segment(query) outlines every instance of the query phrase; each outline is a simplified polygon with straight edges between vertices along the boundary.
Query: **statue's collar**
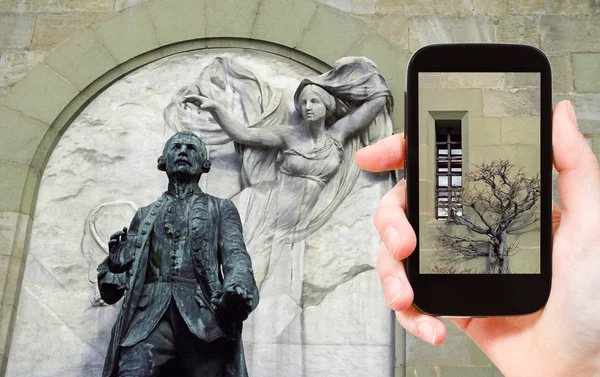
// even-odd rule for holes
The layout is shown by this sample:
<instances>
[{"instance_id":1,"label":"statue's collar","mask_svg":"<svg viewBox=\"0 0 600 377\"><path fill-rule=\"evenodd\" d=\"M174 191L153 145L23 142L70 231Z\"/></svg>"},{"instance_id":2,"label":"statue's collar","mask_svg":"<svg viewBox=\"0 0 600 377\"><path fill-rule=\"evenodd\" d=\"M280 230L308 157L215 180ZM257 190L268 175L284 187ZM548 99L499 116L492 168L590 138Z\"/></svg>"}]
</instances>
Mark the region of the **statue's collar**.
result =
<instances>
[{"instance_id":1,"label":"statue's collar","mask_svg":"<svg viewBox=\"0 0 600 377\"><path fill-rule=\"evenodd\" d=\"M201 189L197 184L191 184L193 185L188 185L184 188L180 190L175 189L174 187L170 187L165 193L166 197L171 199L178 198L188 198L192 196L197 196L204 195L204 193Z\"/></svg>"}]
</instances>

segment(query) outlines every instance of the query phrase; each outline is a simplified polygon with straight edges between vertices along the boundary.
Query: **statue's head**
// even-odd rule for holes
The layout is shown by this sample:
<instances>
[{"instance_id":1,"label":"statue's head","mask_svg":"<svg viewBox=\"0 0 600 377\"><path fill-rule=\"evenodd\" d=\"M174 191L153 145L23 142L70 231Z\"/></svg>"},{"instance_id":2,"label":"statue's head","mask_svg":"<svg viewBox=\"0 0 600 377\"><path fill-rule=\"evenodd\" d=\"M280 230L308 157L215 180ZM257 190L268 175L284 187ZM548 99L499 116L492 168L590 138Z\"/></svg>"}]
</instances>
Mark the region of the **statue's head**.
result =
<instances>
[{"instance_id":1,"label":"statue's head","mask_svg":"<svg viewBox=\"0 0 600 377\"><path fill-rule=\"evenodd\" d=\"M300 93L296 93L294 100L295 107L302 115L305 120L310 123L319 121L331 116L336 111L336 102L335 98L322 88L316 85L306 85L301 89Z\"/></svg>"},{"instance_id":2,"label":"statue's head","mask_svg":"<svg viewBox=\"0 0 600 377\"><path fill-rule=\"evenodd\" d=\"M191 180L198 181L201 175L210 171L211 164L208 158L208 153L204 143L197 135L191 132L185 131L174 135L167 141L163 150L163 154L158 159L158 169L166 172L168 176L181 180Z\"/></svg>"}]
</instances>

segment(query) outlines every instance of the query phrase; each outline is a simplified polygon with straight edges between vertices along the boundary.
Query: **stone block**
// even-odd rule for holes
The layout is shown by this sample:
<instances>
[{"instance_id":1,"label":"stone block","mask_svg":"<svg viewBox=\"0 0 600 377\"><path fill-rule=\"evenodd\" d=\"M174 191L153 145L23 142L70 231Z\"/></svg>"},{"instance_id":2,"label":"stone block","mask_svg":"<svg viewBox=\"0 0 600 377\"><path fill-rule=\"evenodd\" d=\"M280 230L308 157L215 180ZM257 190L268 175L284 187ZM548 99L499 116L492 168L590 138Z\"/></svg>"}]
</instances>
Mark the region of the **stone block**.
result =
<instances>
[{"instance_id":1,"label":"stone block","mask_svg":"<svg viewBox=\"0 0 600 377\"><path fill-rule=\"evenodd\" d=\"M0 353L6 354L8 350L7 347L11 340L9 335L11 334L15 318L17 314L16 309L14 306L7 303L2 303L2 306L0 308Z\"/></svg>"},{"instance_id":2,"label":"stone block","mask_svg":"<svg viewBox=\"0 0 600 377\"><path fill-rule=\"evenodd\" d=\"M206 37L247 37L251 35L252 30L257 14L259 4L259 0L246 0L242 2L235 0L205 0L206 18Z\"/></svg>"},{"instance_id":3,"label":"stone block","mask_svg":"<svg viewBox=\"0 0 600 377\"><path fill-rule=\"evenodd\" d=\"M563 100L570 100L573 106L577 119L580 132L584 134L594 134L600 132L600 93L588 93L580 94L576 93L566 94L555 93L553 96L553 103L554 105Z\"/></svg>"},{"instance_id":4,"label":"stone block","mask_svg":"<svg viewBox=\"0 0 600 377\"><path fill-rule=\"evenodd\" d=\"M154 24L159 42L163 46L173 43L201 38L205 36L205 6L204 1L192 0L182 0L178 1L175 7L172 1L164 0L149 2L148 8Z\"/></svg>"},{"instance_id":5,"label":"stone block","mask_svg":"<svg viewBox=\"0 0 600 377\"><path fill-rule=\"evenodd\" d=\"M466 335L448 335L442 345L434 346L412 335L407 334L407 359L406 366L417 365L448 364L453 365L467 365L468 361L467 339Z\"/></svg>"},{"instance_id":6,"label":"stone block","mask_svg":"<svg viewBox=\"0 0 600 377\"><path fill-rule=\"evenodd\" d=\"M437 89L441 88L441 79L442 73L423 72L419 74L419 90L426 89Z\"/></svg>"},{"instance_id":7,"label":"stone block","mask_svg":"<svg viewBox=\"0 0 600 377\"><path fill-rule=\"evenodd\" d=\"M51 48L61 43L70 37L75 36L80 32L87 28L93 23L99 21L108 15L104 13L91 12L93 13L69 13L68 15L62 14L42 14L38 15L33 35L32 44L32 48Z\"/></svg>"},{"instance_id":8,"label":"stone block","mask_svg":"<svg viewBox=\"0 0 600 377\"><path fill-rule=\"evenodd\" d=\"M532 16L510 15L506 15L498 18L495 24L495 32L494 41L504 43L519 43L539 47L540 44L538 26L539 26L539 18Z\"/></svg>"},{"instance_id":9,"label":"stone block","mask_svg":"<svg viewBox=\"0 0 600 377\"><path fill-rule=\"evenodd\" d=\"M414 15L415 14L425 14L429 15L434 13L434 0L380 0L377 4L376 9L377 13L383 14L390 13L397 13Z\"/></svg>"},{"instance_id":10,"label":"stone block","mask_svg":"<svg viewBox=\"0 0 600 377\"><path fill-rule=\"evenodd\" d=\"M522 89L501 90L489 89L483 89L482 93L483 97L483 113L485 117L492 116L501 117L505 116L526 115L540 115L540 92L539 88L524 88Z\"/></svg>"},{"instance_id":11,"label":"stone block","mask_svg":"<svg viewBox=\"0 0 600 377\"><path fill-rule=\"evenodd\" d=\"M552 88L553 92L573 92L573 76L571 58L570 54L547 54L547 56L551 66L552 78Z\"/></svg>"},{"instance_id":12,"label":"stone block","mask_svg":"<svg viewBox=\"0 0 600 377\"><path fill-rule=\"evenodd\" d=\"M48 128L46 124L27 117L18 112L12 110L0 105L0 119L2 119L2 133L3 137L0 140L0 160L14 162L24 164L29 164L41 140Z\"/></svg>"},{"instance_id":13,"label":"stone block","mask_svg":"<svg viewBox=\"0 0 600 377\"><path fill-rule=\"evenodd\" d=\"M114 12L119 12L123 10L131 7L136 6L145 2L147 2L147 0L116 0L114 3Z\"/></svg>"},{"instance_id":14,"label":"stone block","mask_svg":"<svg viewBox=\"0 0 600 377\"><path fill-rule=\"evenodd\" d=\"M493 370L488 367L472 367L450 366L446 366L444 365L440 367L440 376L447 377L492 377Z\"/></svg>"},{"instance_id":15,"label":"stone block","mask_svg":"<svg viewBox=\"0 0 600 377\"><path fill-rule=\"evenodd\" d=\"M30 168L27 173L22 195L21 202L19 209L20 212L26 214L32 214L36 204L36 202L40 180L40 173L36 169Z\"/></svg>"},{"instance_id":16,"label":"stone block","mask_svg":"<svg viewBox=\"0 0 600 377\"><path fill-rule=\"evenodd\" d=\"M482 97L481 90L477 89L448 89L446 90L424 90L419 93L419 117L423 118L427 117L429 112L468 112L468 117L480 117L483 115L482 110Z\"/></svg>"},{"instance_id":17,"label":"stone block","mask_svg":"<svg viewBox=\"0 0 600 377\"><path fill-rule=\"evenodd\" d=\"M394 326L394 331L395 335L394 337L395 345L394 349L395 353L395 367L402 367L405 365L406 347L406 330L396 322L395 315L394 313L389 313L394 317L392 326Z\"/></svg>"},{"instance_id":18,"label":"stone block","mask_svg":"<svg viewBox=\"0 0 600 377\"><path fill-rule=\"evenodd\" d=\"M0 13L0 45L3 48L12 48L21 49L30 46L31 40L33 33L35 21L35 16L27 13Z\"/></svg>"},{"instance_id":19,"label":"stone block","mask_svg":"<svg viewBox=\"0 0 600 377\"><path fill-rule=\"evenodd\" d=\"M517 153L517 157L515 161L516 169L522 168L523 173L530 177L534 176L540 172L540 146L523 145L519 145L516 147Z\"/></svg>"},{"instance_id":20,"label":"stone block","mask_svg":"<svg viewBox=\"0 0 600 377\"><path fill-rule=\"evenodd\" d=\"M346 13L357 14L372 14L376 13L376 5L379 0L317 0L321 3L337 9Z\"/></svg>"},{"instance_id":21,"label":"stone block","mask_svg":"<svg viewBox=\"0 0 600 377\"><path fill-rule=\"evenodd\" d=\"M475 165L478 165L484 163L490 163L493 161L501 159L508 160L513 162L517 161L517 146L501 145L498 146L471 146L469 152L469 170L473 169Z\"/></svg>"},{"instance_id":22,"label":"stone block","mask_svg":"<svg viewBox=\"0 0 600 377\"><path fill-rule=\"evenodd\" d=\"M504 144L508 144L531 145L539 147L540 141L541 121L539 117L531 116L514 116L510 117L501 117L502 131L501 142Z\"/></svg>"},{"instance_id":23,"label":"stone block","mask_svg":"<svg viewBox=\"0 0 600 377\"><path fill-rule=\"evenodd\" d=\"M375 62L379 68L381 73L386 80L390 80L396 78L405 78L407 64L410 58L409 54L398 50L393 44L374 34L369 34L355 47L348 51L348 55L353 56L365 56Z\"/></svg>"},{"instance_id":24,"label":"stone block","mask_svg":"<svg viewBox=\"0 0 600 377\"><path fill-rule=\"evenodd\" d=\"M159 47L156 31L146 5L140 5L125 10L118 13L112 17L92 25L114 58L120 63L124 62L136 56Z\"/></svg>"},{"instance_id":25,"label":"stone block","mask_svg":"<svg viewBox=\"0 0 600 377\"><path fill-rule=\"evenodd\" d=\"M545 10L547 2L546 0L513 0L511 5L511 9L513 13L520 14L528 14L541 13Z\"/></svg>"},{"instance_id":26,"label":"stone block","mask_svg":"<svg viewBox=\"0 0 600 377\"><path fill-rule=\"evenodd\" d=\"M0 211L19 212L22 198L23 190L27 176L28 170L28 166L13 163L3 162L0 165L0 177L3 177L0 181L0 191L3 195L0 198Z\"/></svg>"},{"instance_id":27,"label":"stone block","mask_svg":"<svg viewBox=\"0 0 600 377\"><path fill-rule=\"evenodd\" d=\"M477 146L477 145L481 146L498 145L501 143L501 123L499 118L489 117L491 118L479 118L469 123L468 136L468 147Z\"/></svg>"},{"instance_id":28,"label":"stone block","mask_svg":"<svg viewBox=\"0 0 600 377\"><path fill-rule=\"evenodd\" d=\"M8 255L0 255L0 302L2 302L4 297L4 292L6 285L6 281L8 274L10 263L12 258ZM0 342L1 344L1 339Z\"/></svg>"},{"instance_id":29,"label":"stone block","mask_svg":"<svg viewBox=\"0 0 600 377\"><path fill-rule=\"evenodd\" d=\"M16 236L20 213L16 212L0 212L0 255L5 256L11 256L13 247ZM4 277L7 274L0 272L0 276ZM1 288L0 292L2 292Z\"/></svg>"},{"instance_id":30,"label":"stone block","mask_svg":"<svg viewBox=\"0 0 600 377\"><path fill-rule=\"evenodd\" d=\"M477 89L485 88L490 89L501 89L512 86L511 79L511 75L500 73L441 73L439 82L441 88L458 89L470 88Z\"/></svg>"},{"instance_id":31,"label":"stone block","mask_svg":"<svg viewBox=\"0 0 600 377\"><path fill-rule=\"evenodd\" d=\"M513 81L510 86L507 86L508 89L515 88L525 88L530 87L539 88L541 84L541 76L539 73L521 72L516 72L511 74Z\"/></svg>"},{"instance_id":32,"label":"stone block","mask_svg":"<svg viewBox=\"0 0 600 377\"><path fill-rule=\"evenodd\" d=\"M277 43L291 47L295 47L308 26L317 6L316 3L299 0L292 0L283 2L278 0L263 0L260 5L252 33L252 37ZM293 17L284 17L281 15L293 15Z\"/></svg>"},{"instance_id":33,"label":"stone block","mask_svg":"<svg viewBox=\"0 0 600 377\"><path fill-rule=\"evenodd\" d=\"M575 90L580 93L585 92L600 92L600 53L584 53L582 54L573 54L572 57L574 84Z\"/></svg>"},{"instance_id":34,"label":"stone block","mask_svg":"<svg viewBox=\"0 0 600 377\"><path fill-rule=\"evenodd\" d=\"M28 215L15 212L0 212L0 255L8 255L15 257L22 258L26 251L25 249L32 223L32 218Z\"/></svg>"},{"instance_id":35,"label":"stone block","mask_svg":"<svg viewBox=\"0 0 600 377\"><path fill-rule=\"evenodd\" d=\"M360 17L369 27L372 32L386 39L403 51L408 51L408 29L409 21L407 16L395 14L378 14Z\"/></svg>"},{"instance_id":36,"label":"stone block","mask_svg":"<svg viewBox=\"0 0 600 377\"><path fill-rule=\"evenodd\" d=\"M443 1L445 0L434 0L434 8L436 14L469 16L474 15L503 15L509 13L509 0L498 0L494 1L478 0L474 0L467 2L459 0Z\"/></svg>"},{"instance_id":37,"label":"stone block","mask_svg":"<svg viewBox=\"0 0 600 377\"><path fill-rule=\"evenodd\" d=\"M88 0L84 1L76 0L5 0L0 3L0 12L27 12L40 13L44 12L53 13L93 12L110 12L113 10L114 0Z\"/></svg>"},{"instance_id":38,"label":"stone block","mask_svg":"<svg viewBox=\"0 0 600 377\"><path fill-rule=\"evenodd\" d=\"M80 90L82 90L99 77L111 69L117 66L117 62L110 54L99 39L96 33L91 29L87 29L83 33L79 33L55 49L45 58L45 62L52 68L76 87Z\"/></svg>"},{"instance_id":39,"label":"stone block","mask_svg":"<svg viewBox=\"0 0 600 377\"><path fill-rule=\"evenodd\" d=\"M25 263L24 259L20 257L10 257L9 262L5 283L3 291L2 301L2 305L9 305L16 306L18 302Z\"/></svg>"},{"instance_id":40,"label":"stone block","mask_svg":"<svg viewBox=\"0 0 600 377\"><path fill-rule=\"evenodd\" d=\"M512 273L540 273L540 259L541 255L539 247L535 248L527 248L521 247L517 253L510 258L510 265L509 267Z\"/></svg>"},{"instance_id":41,"label":"stone block","mask_svg":"<svg viewBox=\"0 0 600 377\"><path fill-rule=\"evenodd\" d=\"M3 103L8 106L20 111L27 115L43 121L44 123L51 124L58 115L78 93L77 89L70 83L45 64L39 63L22 79L13 86L7 95L3 98Z\"/></svg>"},{"instance_id":42,"label":"stone block","mask_svg":"<svg viewBox=\"0 0 600 377\"><path fill-rule=\"evenodd\" d=\"M594 153L595 153L597 157L600 157L600 135L595 135L591 137L592 143L592 145L591 146Z\"/></svg>"},{"instance_id":43,"label":"stone block","mask_svg":"<svg viewBox=\"0 0 600 377\"><path fill-rule=\"evenodd\" d=\"M439 377L439 372L440 366L414 366L406 366L405 370L407 371L401 377L411 377L415 376L422 377Z\"/></svg>"},{"instance_id":44,"label":"stone block","mask_svg":"<svg viewBox=\"0 0 600 377\"><path fill-rule=\"evenodd\" d=\"M312 55L319 59L331 64L338 59L346 55L346 52L354 46L367 34L368 30L365 24L343 13L325 6L319 6L297 48L299 50Z\"/></svg>"},{"instance_id":45,"label":"stone block","mask_svg":"<svg viewBox=\"0 0 600 377\"><path fill-rule=\"evenodd\" d=\"M541 49L546 53L561 53L589 51L600 51L600 28L597 27L600 23L600 15L593 15L595 16L581 17L551 16L542 16L540 22Z\"/></svg>"},{"instance_id":46,"label":"stone block","mask_svg":"<svg viewBox=\"0 0 600 377\"><path fill-rule=\"evenodd\" d=\"M485 353L470 339L468 340L469 358L469 365L476 366L483 366L488 367L492 365L492 363Z\"/></svg>"},{"instance_id":47,"label":"stone block","mask_svg":"<svg viewBox=\"0 0 600 377\"><path fill-rule=\"evenodd\" d=\"M46 51L36 50L30 51L19 49L11 49L7 50L0 50L0 65L1 69L0 80L0 87L4 87L8 92L8 87L23 78L26 74L37 62L41 60L46 53Z\"/></svg>"},{"instance_id":48,"label":"stone block","mask_svg":"<svg viewBox=\"0 0 600 377\"><path fill-rule=\"evenodd\" d=\"M409 24L409 51L414 52L423 46L438 43L493 42L494 38L494 26L491 20L485 16L459 17L428 16L426 17L418 17L412 18Z\"/></svg>"}]
</instances>

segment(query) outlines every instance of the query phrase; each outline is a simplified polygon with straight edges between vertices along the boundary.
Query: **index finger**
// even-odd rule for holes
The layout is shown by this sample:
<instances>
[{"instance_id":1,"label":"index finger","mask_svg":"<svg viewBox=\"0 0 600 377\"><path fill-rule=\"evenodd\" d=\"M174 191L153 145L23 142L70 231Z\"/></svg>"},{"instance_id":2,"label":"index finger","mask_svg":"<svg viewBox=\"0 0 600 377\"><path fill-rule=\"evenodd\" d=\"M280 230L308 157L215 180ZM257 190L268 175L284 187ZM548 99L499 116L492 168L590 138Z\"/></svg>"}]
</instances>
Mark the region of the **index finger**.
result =
<instances>
[{"instance_id":1,"label":"index finger","mask_svg":"<svg viewBox=\"0 0 600 377\"><path fill-rule=\"evenodd\" d=\"M357 151L355 155L355 161L360 168L373 172L379 172L404 168L405 148L405 144L404 133L396 134L381 140L374 144Z\"/></svg>"}]
</instances>

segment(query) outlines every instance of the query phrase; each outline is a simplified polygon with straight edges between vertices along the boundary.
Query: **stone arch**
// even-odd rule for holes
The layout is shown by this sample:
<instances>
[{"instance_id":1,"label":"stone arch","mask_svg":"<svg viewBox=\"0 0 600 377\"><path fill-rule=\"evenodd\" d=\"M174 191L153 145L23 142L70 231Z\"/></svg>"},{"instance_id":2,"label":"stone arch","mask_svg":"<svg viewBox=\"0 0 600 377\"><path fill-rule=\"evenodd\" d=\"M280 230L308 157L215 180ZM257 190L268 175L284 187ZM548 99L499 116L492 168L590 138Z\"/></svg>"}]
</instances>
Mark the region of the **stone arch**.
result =
<instances>
[{"instance_id":1,"label":"stone arch","mask_svg":"<svg viewBox=\"0 0 600 377\"><path fill-rule=\"evenodd\" d=\"M0 286L1 300L0 325L0 375L4 375L20 291L39 182L47 161L61 136L84 107L109 85L126 74L148 63L176 53L205 48L234 47L256 49L288 57L319 71L326 71L334 61L342 56L357 55L368 56L378 64L397 98L401 98L408 54L369 30L364 23L330 7L311 1L247 0L242 2L231 0L180 0L175 7L169 0L151 0L115 14L72 37L52 51L23 78L15 84L0 102L0 123L3 128L3 137L0 141L0 230ZM394 117L396 127L402 127L403 107L397 105Z\"/></svg>"}]
</instances>

